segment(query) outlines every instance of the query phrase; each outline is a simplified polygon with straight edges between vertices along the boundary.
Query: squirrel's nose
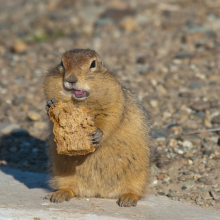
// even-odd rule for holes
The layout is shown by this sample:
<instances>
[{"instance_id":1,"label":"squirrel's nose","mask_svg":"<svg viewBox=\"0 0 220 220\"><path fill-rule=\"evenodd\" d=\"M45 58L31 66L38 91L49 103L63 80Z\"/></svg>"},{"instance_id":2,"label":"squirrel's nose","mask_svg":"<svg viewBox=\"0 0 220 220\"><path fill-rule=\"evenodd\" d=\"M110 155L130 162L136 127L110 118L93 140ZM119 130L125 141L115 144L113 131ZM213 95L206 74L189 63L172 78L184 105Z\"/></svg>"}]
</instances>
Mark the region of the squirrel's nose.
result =
<instances>
[{"instance_id":1,"label":"squirrel's nose","mask_svg":"<svg viewBox=\"0 0 220 220\"><path fill-rule=\"evenodd\" d=\"M79 80L78 79L76 76L72 74L73 75L71 75L67 77L65 77L65 80L70 83L75 83Z\"/></svg>"}]
</instances>

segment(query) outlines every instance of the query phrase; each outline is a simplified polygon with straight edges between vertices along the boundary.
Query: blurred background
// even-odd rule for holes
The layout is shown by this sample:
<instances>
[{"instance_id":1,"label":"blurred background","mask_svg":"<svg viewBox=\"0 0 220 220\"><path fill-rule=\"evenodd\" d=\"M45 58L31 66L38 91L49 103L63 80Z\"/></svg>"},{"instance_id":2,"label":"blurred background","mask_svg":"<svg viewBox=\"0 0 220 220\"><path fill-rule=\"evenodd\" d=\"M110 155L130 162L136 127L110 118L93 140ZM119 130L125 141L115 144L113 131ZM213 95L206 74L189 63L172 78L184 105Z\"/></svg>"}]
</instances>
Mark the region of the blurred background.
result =
<instances>
[{"instance_id":1,"label":"blurred background","mask_svg":"<svg viewBox=\"0 0 220 220\"><path fill-rule=\"evenodd\" d=\"M90 48L97 51L111 71L115 73L118 79L134 92L149 111L152 122L152 133L155 138L153 144L161 156L151 168L152 177L150 193L164 195L176 200L191 202L204 207L216 209L220 209L219 198L220 183L219 174L220 144L218 131L197 132L201 130L214 129L218 130L220 122L220 103L219 98L220 86L220 0L125 0L113 0L109 1L99 0L28 0L0 0L0 133L1 137L0 148L0 165L35 172L46 172L47 156L45 152L47 133L47 118L41 82L48 69L59 64L62 53L73 48Z\"/></svg>"}]
</instances>

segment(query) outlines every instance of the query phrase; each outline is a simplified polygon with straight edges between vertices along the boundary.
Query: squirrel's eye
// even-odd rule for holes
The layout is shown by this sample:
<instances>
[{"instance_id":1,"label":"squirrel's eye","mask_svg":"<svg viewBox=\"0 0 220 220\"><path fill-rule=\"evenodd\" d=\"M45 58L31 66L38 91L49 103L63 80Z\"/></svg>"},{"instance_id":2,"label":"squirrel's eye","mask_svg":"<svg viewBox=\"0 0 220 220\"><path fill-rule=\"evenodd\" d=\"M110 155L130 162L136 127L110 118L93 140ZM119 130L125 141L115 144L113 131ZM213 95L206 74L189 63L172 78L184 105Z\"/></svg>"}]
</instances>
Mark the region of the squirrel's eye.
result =
<instances>
[{"instance_id":1,"label":"squirrel's eye","mask_svg":"<svg viewBox=\"0 0 220 220\"><path fill-rule=\"evenodd\" d=\"M90 68L95 68L96 66L96 61L95 60L91 63Z\"/></svg>"}]
</instances>

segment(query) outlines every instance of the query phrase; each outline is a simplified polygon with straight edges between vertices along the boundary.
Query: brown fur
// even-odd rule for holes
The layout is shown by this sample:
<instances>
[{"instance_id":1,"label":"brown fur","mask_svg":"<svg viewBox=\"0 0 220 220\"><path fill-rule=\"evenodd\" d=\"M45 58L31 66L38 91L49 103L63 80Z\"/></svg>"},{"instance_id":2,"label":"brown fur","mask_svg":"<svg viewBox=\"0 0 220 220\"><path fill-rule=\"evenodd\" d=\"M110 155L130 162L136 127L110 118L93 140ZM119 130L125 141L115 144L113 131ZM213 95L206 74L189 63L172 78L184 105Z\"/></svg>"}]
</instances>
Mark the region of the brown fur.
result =
<instances>
[{"instance_id":1,"label":"brown fur","mask_svg":"<svg viewBox=\"0 0 220 220\"><path fill-rule=\"evenodd\" d=\"M57 197L54 193L48 195L52 202L63 202L62 197L69 198L74 196L87 197L117 198L119 206L127 206L136 205L137 201L144 194L148 182L149 172L149 157L150 153L148 120L146 114L134 95L127 89L120 84L115 78L102 64L102 60L96 52L91 50L83 50L77 49L64 53L62 60L64 68L60 65L49 71L44 80L44 90L46 99L50 100L53 98L66 102L70 101L78 105L86 107L95 119L95 126L103 132L103 138L100 143L95 152L84 156L69 156L57 154L56 145L53 139L52 124L51 129L49 154L52 166L52 177L49 183L53 189L60 190ZM80 101L75 99L71 96L71 92L65 90L63 83L63 78L67 79L72 75L78 79L76 86L78 90L88 90L89 96L85 99ZM95 58L97 65L94 71L89 70L91 63ZM73 194L66 192L71 189ZM66 197L61 195L64 191Z\"/></svg>"}]
</instances>

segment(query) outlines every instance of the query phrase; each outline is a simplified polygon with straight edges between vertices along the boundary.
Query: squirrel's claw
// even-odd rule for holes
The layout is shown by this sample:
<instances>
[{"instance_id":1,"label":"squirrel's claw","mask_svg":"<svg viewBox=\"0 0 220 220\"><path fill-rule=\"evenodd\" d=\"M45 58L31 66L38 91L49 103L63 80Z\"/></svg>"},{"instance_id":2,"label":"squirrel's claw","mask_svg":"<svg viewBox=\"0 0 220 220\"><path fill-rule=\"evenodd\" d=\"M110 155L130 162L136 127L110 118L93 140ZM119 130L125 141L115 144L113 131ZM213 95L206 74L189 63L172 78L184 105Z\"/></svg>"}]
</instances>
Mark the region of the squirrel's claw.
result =
<instances>
[{"instance_id":1,"label":"squirrel's claw","mask_svg":"<svg viewBox=\"0 0 220 220\"><path fill-rule=\"evenodd\" d=\"M47 99L45 108L46 110L48 115L50 114L48 112L51 107L54 108L57 102L55 98L50 99L52 100L48 100Z\"/></svg>"},{"instance_id":2,"label":"squirrel's claw","mask_svg":"<svg viewBox=\"0 0 220 220\"><path fill-rule=\"evenodd\" d=\"M100 145L99 144L103 137L103 133L100 129L96 129L96 130L88 135L89 136L95 135L90 139L89 139L92 143L94 146Z\"/></svg>"}]
</instances>

